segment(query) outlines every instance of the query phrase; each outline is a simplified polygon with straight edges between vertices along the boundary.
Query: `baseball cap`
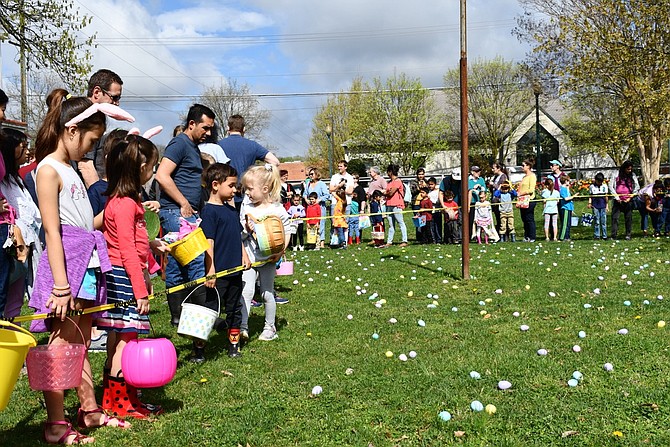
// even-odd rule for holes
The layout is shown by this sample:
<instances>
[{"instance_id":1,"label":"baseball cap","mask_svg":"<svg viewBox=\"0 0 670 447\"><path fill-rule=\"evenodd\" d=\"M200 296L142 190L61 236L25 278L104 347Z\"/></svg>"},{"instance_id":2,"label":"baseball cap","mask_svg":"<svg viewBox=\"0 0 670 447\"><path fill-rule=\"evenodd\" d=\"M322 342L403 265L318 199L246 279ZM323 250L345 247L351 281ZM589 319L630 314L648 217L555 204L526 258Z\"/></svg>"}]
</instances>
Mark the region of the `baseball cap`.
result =
<instances>
[{"instance_id":1,"label":"baseball cap","mask_svg":"<svg viewBox=\"0 0 670 447\"><path fill-rule=\"evenodd\" d=\"M478 172L481 171L480 167L476 165L472 165L474 166L471 166L470 171Z\"/></svg>"},{"instance_id":2,"label":"baseball cap","mask_svg":"<svg viewBox=\"0 0 670 447\"><path fill-rule=\"evenodd\" d=\"M563 166L561 162L557 160L554 159L549 162L551 166L552 165L559 165L557 166L561 167Z\"/></svg>"}]
</instances>

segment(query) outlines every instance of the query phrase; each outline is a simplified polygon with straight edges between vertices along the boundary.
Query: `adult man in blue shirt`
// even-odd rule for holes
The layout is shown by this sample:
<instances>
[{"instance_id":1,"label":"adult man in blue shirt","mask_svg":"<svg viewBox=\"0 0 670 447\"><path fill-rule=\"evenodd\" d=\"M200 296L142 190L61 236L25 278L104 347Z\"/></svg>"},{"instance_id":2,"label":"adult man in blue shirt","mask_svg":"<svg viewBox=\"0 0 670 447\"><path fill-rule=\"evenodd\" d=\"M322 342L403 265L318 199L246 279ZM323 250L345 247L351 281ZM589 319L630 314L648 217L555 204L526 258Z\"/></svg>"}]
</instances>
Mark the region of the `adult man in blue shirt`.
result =
<instances>
[{"instance_id":1,"label":"adult man in blue shirt","mask_svg":"<svg viewBox=\"0 0 670 447\"><path fill-rule=\"evenodd\" d=\"M245 122L243 116L236 114L229 117L228 122L228 136L217 143L223 148L225 153L230 159L229 163L238 173L238 181L240 181L245 171L250 167L254 165L256 161L263 161L278 166L279 162L277 157L257 142L248 139L244 137L245 129ZM238 192L235 197L235 205L239 213L243 197L241 192L241 188L238 187Z\"/></svg>"},{"instance_id":2,"label":"adult man in blue shirt","mask_svg":"<svg viewBox=\"0 0 670 447\"><path fill-rule=\"evenodd\" d=\"M195 104L189 109L184 132L173 138L168 144L155 176L161 190L160 201L160 216L163 229L165 233L179 231L179 218L183 217L190 222L195 222L197 213L199 209L202 190L201 184L202 164L198 147L213 130L215 115L213 111L204 105ZM172 256L168 256L168 261L165 271L167 289L205 276L203 254L187 265L182 267ZM189 292L189 289L167 294L173 325L178 325L181 311L181 302Z\"/></svg>"}]
</instances>

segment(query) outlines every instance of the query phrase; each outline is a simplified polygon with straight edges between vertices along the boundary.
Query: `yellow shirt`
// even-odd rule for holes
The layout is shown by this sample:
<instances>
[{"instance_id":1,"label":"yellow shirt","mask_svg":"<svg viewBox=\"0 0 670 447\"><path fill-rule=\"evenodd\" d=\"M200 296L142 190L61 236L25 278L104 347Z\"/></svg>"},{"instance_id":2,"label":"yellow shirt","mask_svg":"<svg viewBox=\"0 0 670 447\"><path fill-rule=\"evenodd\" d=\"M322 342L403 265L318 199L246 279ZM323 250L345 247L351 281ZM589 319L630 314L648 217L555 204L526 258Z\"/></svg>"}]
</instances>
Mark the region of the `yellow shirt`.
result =
<instances>
[{"instance_id":1,"label":"yellow shirt","mask_svg":"<svg viewBox=\"0 0 670 447\"><path fill-rule=\"evenodd\" d=\"M518 195L530 195L531 200L535 197L536 181L536 175L532 173L527 174L529 175L524 176L518 187Z\"/></svg>"}]
</instances>

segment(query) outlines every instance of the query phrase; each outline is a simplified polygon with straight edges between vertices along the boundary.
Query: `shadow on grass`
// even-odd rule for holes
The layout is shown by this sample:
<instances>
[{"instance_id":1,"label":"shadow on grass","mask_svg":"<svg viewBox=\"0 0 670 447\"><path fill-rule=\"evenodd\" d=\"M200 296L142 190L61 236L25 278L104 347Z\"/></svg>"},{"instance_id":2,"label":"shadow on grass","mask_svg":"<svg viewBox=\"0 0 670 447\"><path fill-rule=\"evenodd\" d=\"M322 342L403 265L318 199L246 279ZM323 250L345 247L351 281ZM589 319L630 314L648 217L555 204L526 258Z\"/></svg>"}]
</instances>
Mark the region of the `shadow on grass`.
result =
<instances>
[{"instance_id":1,"label":"shadow on grass","mask_svg":"<svg viewBox=\"0 0 670 447\"><path fill-rule=\"evenodd\" d=\"M400 262L410 266L424 270L438 275L442 275L450 279L455 280L461 280L462 278L460 275L456 276L456 275L445 270L437 270L437 268L432 268L426 265L423 265L412 260L400 257L396 254L389 253L381 256L381 259Z\"/></svg>"}]
</instances>

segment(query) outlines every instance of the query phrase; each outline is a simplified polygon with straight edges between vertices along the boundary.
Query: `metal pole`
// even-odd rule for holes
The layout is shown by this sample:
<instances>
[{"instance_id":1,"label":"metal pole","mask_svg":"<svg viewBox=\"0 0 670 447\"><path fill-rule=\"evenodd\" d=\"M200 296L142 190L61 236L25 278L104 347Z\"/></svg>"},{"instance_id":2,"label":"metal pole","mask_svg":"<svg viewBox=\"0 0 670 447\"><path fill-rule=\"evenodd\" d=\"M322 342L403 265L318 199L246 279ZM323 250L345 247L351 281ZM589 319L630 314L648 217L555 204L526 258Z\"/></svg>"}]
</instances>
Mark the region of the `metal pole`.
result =
<instances>
[{"instance_id":1,"label":"metal pole","mask_svg":"<svg viewBox=\"0 0 670 447\"><path fill-rule=\"evenodd\" d=\"M470 275L469 271L470 257L469 251L470 229L469 209L470 199L468 192L469 156L468 151L468 127L467 76L467 39L466 0L460 0L460 42L461 46L460 69L460 98L461 106L460 110L461 132L461 210L463 224L461 237L462 247L462 276L464 280L470 280Z\"/></svg>"},{"instance_id":2,"label":"metal pole","mask_svg":"<svg viewBox=\"0 0 670 447\"><path fill-rule=\"evenodd\" d=\"M535 93L535 150L537 154L537 182L541 181L542 175L542 169L540 161L540 92L537 88L534 93Z\"/></svg>"}]
</instances>

